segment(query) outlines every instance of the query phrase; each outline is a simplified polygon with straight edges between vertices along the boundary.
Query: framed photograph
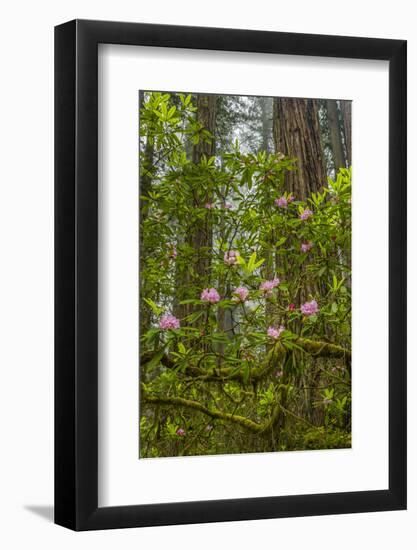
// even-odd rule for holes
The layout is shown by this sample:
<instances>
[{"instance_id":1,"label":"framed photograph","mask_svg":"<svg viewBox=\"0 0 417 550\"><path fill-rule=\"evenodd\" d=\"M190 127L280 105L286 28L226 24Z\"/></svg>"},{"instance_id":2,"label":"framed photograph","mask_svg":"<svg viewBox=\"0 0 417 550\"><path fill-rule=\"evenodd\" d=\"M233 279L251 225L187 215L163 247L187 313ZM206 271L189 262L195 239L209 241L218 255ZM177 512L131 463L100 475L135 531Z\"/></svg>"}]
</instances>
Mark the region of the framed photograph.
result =
<instances>
[{"instance_id":1,"label":"framed photograph","mask_svg":"<svg viewBox=\"0 0 417 550\"><path fill-rule=\"evenodd\" d=\"M86 530L406 509L406 41L395 40L77 20L55 28L55 523L76 530Z\"/></svg>"}]
</instances>

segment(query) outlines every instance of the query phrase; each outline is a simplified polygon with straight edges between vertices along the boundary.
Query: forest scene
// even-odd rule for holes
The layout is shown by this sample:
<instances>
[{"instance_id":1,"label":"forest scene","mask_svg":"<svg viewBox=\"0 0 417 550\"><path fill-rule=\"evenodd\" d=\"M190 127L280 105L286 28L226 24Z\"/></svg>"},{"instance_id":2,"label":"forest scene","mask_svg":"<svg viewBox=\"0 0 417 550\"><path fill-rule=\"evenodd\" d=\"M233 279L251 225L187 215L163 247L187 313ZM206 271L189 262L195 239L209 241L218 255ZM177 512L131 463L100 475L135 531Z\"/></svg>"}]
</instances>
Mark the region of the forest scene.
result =
<instances>
[{"instance_id":1,"label":"forest scene","mask_svg":"<svg viewBox=\"0 0 417 550\"><path fill-rule=\"evenodd\" d=\"M145 458L349 448L351 443L351 102L346 100L217 95L187 92L139 91L139 255L140 395L139 458Z\"/></svg>"}]
</instances>

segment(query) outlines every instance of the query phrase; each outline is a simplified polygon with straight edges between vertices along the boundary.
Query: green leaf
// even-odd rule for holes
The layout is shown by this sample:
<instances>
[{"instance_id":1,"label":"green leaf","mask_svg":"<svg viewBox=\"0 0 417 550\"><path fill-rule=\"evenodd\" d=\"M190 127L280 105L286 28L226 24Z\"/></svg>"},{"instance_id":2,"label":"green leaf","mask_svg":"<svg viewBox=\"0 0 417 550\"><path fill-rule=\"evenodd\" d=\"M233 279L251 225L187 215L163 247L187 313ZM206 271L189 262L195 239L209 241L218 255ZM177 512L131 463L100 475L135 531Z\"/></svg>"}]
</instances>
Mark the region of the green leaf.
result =
<instances>
[{"instance_id":1,"label":"green leaf","mask_svg":"<svg viewBox=\"0 0 417 550\"><path fill-rule=\"evenodd\" d=\"M242 370L242 377L244 384L247 384L249 379L250 373L250 366L248 363L244 363Z\"/></svg>"},{"instance_id":2,"label":"green leaf","mask_svg":"<svg viewBox=\"0 0 417 550\"><path fill-rule=\"evenodd\" d=\"M247 270L250 274L251 273L253 272L255 268L256 256L256 251L252 253L249 259L247 266Z\"/></svg>"},{"instance_id":3,"label":"green leaf","mask_svg":"<svg viewBox=\"0 0 417 550\"><path fill-rule=\"evenodd\" d=\"M153 356L153 357L147 364L148 369L150 369L150 370L157 366L164 355L164 349L162 349Z\"/></svg>"},{"instance_id":4,"label":"green leaf","mask_svg":"<svg viewBox=\"0 0 417 550\"><path fill-rule=\"evenodd\" d=\"M162 313L163 309L164 308L159 307L154 301L148 298L144 298L144 300L151 308L155 314L159 316Z\"/></svg>"},{"instance_id":5,"label":"green leaf","mask_svg":"<svg viewBox=\"0 0 417 550\"><path fill-rule=\"evenodd\" d=\"M254 268L255 269L256 269L262 265L265 261L265 259L263 259L259 260L259 261L255 263Z\"/></svg>"},{"instance_id":6,"label":"green leaf","mask_svg":"<svg viewBox=\"0 0 417 550\"><path fill-rule=\"evenodd\" d=\"M169 110L167 114L167 120L171 119L173 115L174 115L176 111L176 107L174 106L172 106Z\"/></svg>"}]
</instances>

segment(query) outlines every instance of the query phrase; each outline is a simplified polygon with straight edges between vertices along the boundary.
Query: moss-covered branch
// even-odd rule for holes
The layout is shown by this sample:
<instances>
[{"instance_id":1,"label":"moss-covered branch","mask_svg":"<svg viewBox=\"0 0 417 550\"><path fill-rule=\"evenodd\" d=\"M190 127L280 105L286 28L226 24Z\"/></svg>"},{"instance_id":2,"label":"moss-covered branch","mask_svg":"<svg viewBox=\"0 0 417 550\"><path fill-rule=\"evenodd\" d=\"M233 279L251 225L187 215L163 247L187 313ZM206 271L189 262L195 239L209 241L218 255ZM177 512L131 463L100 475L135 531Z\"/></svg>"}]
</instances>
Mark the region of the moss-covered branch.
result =
<instances>
[{"instance_id":1,"label":"moss-covered branch","mask_svg":"<svg viewBox=\"0 0 417 550\"><path fill-rule=\"evenodd\" d=\"M315 357L334 358L344 358L350 360L351 358L351 351L338 345L326 342L310 340L309 339L300 338L294 341L298 346L302 348L304 352L311 355Z\"/></svg>"},{"instance_id":2,"label":"moss-covered branch","mask_svg":"<svg viewBox=\"0 0 417 550\"><path fill-rule=\"evenodd\" d=\"M145 403L181 407L195 410L203 413L210 417L225 421L233 422L239 425L246 430L255 433L261 433L265 431L266 425L262 425L244 417L221 411L215 408L209 408L205 406L197 401L176 397L161 396L153 395L143 390L142 393L142 398Z\"/></svg>"},{"instance_id":3,"label":"moss-covered branch","mask_svg":"<svg viewBox=\"0 0 417 550\"><path fill-rule=\"evenodd\" d=\"M286 358L287 350L281 342L277 342L268 354L263 364L259 365L254 365L251 367L249 377L245 374L243 370L235 367L219 367L211 366L207 368L198 366L189 365L182 371L186 376L197 377L203 380L221 382L227 380L236 380L243 383L254 382L260 380L277 368L282 365ZM296 345L298 350L314 357L339 358L351 361L351 351L335 344L302 338L291 341ZM163 356L160 361L166 368L175 368L175 364L169 356ZM142 360L143 365L152 358L144 356Z\"/></svg>"}]
</instances>

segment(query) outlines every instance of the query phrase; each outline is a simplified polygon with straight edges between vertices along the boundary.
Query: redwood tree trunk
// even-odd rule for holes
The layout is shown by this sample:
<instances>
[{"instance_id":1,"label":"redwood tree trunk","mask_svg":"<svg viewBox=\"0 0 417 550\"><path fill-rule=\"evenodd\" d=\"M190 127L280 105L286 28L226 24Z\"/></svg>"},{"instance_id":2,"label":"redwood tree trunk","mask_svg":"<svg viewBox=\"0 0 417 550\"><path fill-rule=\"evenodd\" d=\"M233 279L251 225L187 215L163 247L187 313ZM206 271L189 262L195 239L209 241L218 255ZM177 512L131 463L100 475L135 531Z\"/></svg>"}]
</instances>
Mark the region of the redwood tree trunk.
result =
<instances>
[{"instance_id":1,"label":"redwood tree trunk","mask_svg":"<svg viewBox=\"0 0 417 550\"><path fill-rule=\"evenodd\" d=\"M208 284L210 277L212 240L213 240L212 231L211 213L208 208L204 218L196 220L187 227L187 244L193 248L194 252L193 256L190 260L190 264L183 268L183 273L177 273L177 287L181 287L186 288L192 286L194 279L204 284ZM198 95L196 99L197 110L196 115L197 121L207 130L213 135L213 139L209 141L201 140L192 147L192 163L199 164L204 154L208 158L214 155L215 149L215 141L214 137L216 118L216 111L217 95ZM197 311L197 307L190 305L180 305L176 302L174 310L180 318ZM202 206L196 198L194 207L199 208ZM210 202L210 197L206 197L206 202Z\"/></svg>"},{"instance_id":2,"label":"redwood tree trunk","mask_svg":"<svg viewBox=\"0 0 417 550\"><path fill-rule=\"evenodd\" d=\"M197 100L197 119L203 126L203 127L214 135L215 129L217 95L203 95L199 94ZM201 160L203 154L209 157L213 155L215 150L215 141L214 139L209 142L201 140L193 148L193 162L198 164Z\"/></svg>"},{"instance_id":3,"label":"redwood tree trunk","mask_svg":"<svg viewBox=\"0 0 417 550\"><path fill-rule=\"evenodd\" d=\"M205 217L195 228L191 237L193 246L196 252L197 261L195 267L196 273L200 276L208 275L210 270L211 256L210 250L212 245L212 227L210 221L210 211L208 210ZM214 136L216 119L216 107L217 95L199 95L197 101L197 119L203 126L207 130ZM204 154L208 158L214 155L215 149L215 139L208 141L201 140L193 148L192 160L196 164L200 163ZM211 199L207 197L208 202Z\"/></svg>"},{"instance_id":4,"label":"redwood tree trunk","mask_svg":"<svg viewBox=\"0 0 417 550\"><path fill-rule=\"evenodd\" d=\"M292 158L297 157L297 170L289 172L286 176L285 185L287 191L293 193L297 198L304 200L326 184L326 175L323 156L318 115L318 105L316 100L312 99L274 98L273 103L273 132L276 152L280 152Z\"/></svg>"},{"instance_id":5,"label":"redwood tree trunk","mask_svg":"<svg viewBox=\"0 0 417 550\"><path fill-rule=\"evenodd\" d=\"M321 133L318 115L318 101L313 99L281 98L273 98L273 133L276 153L281 153L292 158L296 158L297 169L288 173L285 178L284 183L286 191L294 194L295 198L305 201L314 193L320 190L327 182L321 138ZM318 297L320 290L316 285L309 283L307 279L295 300L300 303L308 299L310 294ZM310 396L305 406L312 411L312 397ZM316 415L311 415L310 421L317 422ZM281 420L281 430L285 425L285 416ZM300 385L299 379L295 384ZM312 394L316 397L315 389ZM315 385L320 384L317 379Z\"/></svg>"}]
</instances>

